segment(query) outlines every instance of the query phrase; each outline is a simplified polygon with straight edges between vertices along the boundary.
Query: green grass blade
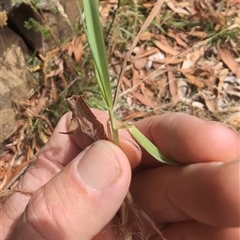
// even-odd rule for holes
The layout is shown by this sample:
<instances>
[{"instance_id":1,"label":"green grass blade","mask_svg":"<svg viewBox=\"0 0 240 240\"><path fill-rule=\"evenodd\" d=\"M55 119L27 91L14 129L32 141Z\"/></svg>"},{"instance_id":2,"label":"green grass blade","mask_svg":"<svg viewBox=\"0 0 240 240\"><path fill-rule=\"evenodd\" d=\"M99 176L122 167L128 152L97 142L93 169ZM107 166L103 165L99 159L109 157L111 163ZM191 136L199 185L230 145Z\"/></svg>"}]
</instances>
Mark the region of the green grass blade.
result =
<instances>
[{"instance_id":1,"label":"green grass blade","mask_svg":"<svg viewBox=\"0 0 240 240\"><path fill-rule=\"evenodd\" d=\"M89 45L93 56L95 67L96 75L101 92L105 102L108 108L112 108L112 98L110 82L109 77L107 57L105 45L104 41L102 28L100 20L100 16L98 8L98 0L83 0L84 11L85 15L86 23L86 32L88 40Z\"/></svg>"},{"instance_id":2,"label":"green grass blade","mask_svg":"<svg viewBox=\"0 0 240 240\"><path fill-rule=\"evenodd\" d=\"M165 157L164 157L156 146L144 135L134 126L132 125L128 127L128 129L131 134L144 149L156 159L162 163L172 165L180 165L180 164L174 161L169 160Z\"/></svg>"}]
</instances>

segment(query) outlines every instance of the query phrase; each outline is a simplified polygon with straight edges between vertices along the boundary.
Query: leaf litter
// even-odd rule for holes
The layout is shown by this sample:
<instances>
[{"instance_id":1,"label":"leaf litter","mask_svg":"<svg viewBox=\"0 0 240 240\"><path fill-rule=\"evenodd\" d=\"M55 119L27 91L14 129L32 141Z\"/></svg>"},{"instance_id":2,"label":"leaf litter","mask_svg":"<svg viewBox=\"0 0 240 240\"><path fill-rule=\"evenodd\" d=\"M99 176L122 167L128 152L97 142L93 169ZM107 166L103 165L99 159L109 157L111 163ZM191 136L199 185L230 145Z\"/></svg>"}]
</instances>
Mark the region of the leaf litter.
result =
<instances>
[{"instance_id":1,"label":"leaf litter","mask_svg":"<svg viewBox=\"0 0 240 240\"><path fill-rule=\"evenodd\" d=\"M111 23L112 27L109 31L108 47L110 64L109 69L113 84L118 89L118 93L115 97L115 111L122 120L133 122L146 117L172 112L183 112L197 116L203 119L223 122L240 131L240 111L239 107L240 91L240 6L239 0L225 1L218 3L211 1L157 1L156 3L147 1L136 1L135 6L119 6L117 1L100 1L100 8L103 24L107 26ZM84 34L80 34L70 41L49 52L44 56L40 56L35 66L25 66L32 71L34 76L39 79L36 89L31 92L28 99L16 105L17 116L19 120L14 130L7 138L4 145L4 150L0 156L0 166L1 204L5 201L8 191L13 191L21 175L34 159L36 155L49 138L57 121L68 108L62 100L76 94L84 95L84 99L94 107L101 107L96 103L96 84L93 79L93 64L89 59L89 50L86 46L86 38ZM150 15L143 20L139 20L143 24L138 26L139 34L133 38L133 42L126 42L126 50L119 47L118 32L121 16L126 9L130 11L143 9ZM74 95L69 101L78 101ZM89 126L89 117L81 116L87 120ZM97 121L92 115L91 120ZM113 12L117 13L114 19ZM4 17L2 25L6 22Z\"/></svg>"}]
</instances>

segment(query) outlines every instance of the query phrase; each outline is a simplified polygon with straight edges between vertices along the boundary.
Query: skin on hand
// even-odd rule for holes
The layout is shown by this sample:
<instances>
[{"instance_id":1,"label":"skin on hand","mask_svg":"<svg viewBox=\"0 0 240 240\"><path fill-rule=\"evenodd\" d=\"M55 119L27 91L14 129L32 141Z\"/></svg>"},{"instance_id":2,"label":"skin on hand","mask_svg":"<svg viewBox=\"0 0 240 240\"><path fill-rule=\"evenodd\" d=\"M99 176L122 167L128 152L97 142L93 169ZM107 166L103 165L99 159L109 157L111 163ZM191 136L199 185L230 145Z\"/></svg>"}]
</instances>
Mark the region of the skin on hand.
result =
<instances>
[{"instance_id":1,"label":"skin on hand","mask_svg":"<svg viewBox=\"0 0 240 240\"><path fill-rule=\"evenodd\" d=\"M192 116L179 113L162 115L157 118L145 119L135 125L153 142L154 142L164 155L186 165L180 166L169 166L156 162L147 152L143 150L143 157L139 167L140 169L133 177L131 188L131 192L136 204L146 212L157 223L166 239L182 239L186 240L197 239L225 240L230 239L239 239L240 233L240 163L239 158L240 152L240 141L239 134L221 123L204 121ZM157 236L152 239L162 239Z\"/></svg>"},{"instance_id":2,"label":"skin on hand","mask_svg":"<svg viewBox=\"0 0 240 240\"><path fill-rule=\"evenodd\" d=\"M25 175L17 188L34 192L33 197L17 193L13 194L3 207L1 217L4 224L1 230L3 239L7 239L13 232L12 240L24 236L17 235L28 231L28 236L35 236L37 229L40 236L48 231L70 239L92 239L110 220L118 209L127 192L130 183L131 173L128 161L133 169L138 168L132 179L131 190L135 202L157 223L166 239L187 239L236 240L240 231L239 186L239 135L227 127L219 123L207 122L185 114L171 114L150 118L140 121L136 125L160 150L165 156L185 164L181 166L169 166L163 165L152 158L144 149L140 149L131 137L126 131L121 130L120 137L122 151L111 143L102 142L100 150L95 144L84 156L78 154L91 144L91 140L78 131L71 135L59 134L59 132L67 132L70 124L71 114L67 113L60 121L49 141L39 154L38 159ZM89 169L87 162L80 159L96 159L103 163L106 158L103 156L112 156L116 161L119 168L116 180L103 191L91 192L76 176L74 170L79 161L86 162L80 169ZM93 239L102 240L115 239L112 225L111 223ZM93 112L101 122L105 123L108 118L106 113L96 110ZM104 175L96 169L98 178L104 179ZM109 162L105 162L104 169L108 169ZM87 171L80 173L84 181L84 175ZM162 239L156 235L151 239ZM109 168L106 173L114 172ZM94 157L90 157L91 151ZM34 225L31 220L35 219ZM40 237L34 239L44 239Z\"/></svg>"},{"instance_id":3,"label":"skin on hand","mask_svg":"<svg viewBox=\"0 0 240 240\"><path fill-rule=\"evenodd\" d=\"M16 192L6 202L1 210L1 222L4 224L0 224L1 239L88 239L92 239L113 217L120 207L126 195L129 188L131 176L131 169L128 159L121 149L110 142L104 141L100 141L92 145L89 149L85 149L85 155L83 149L92 143L79 131L75 133L75 137L82 140L75 142L73 135L61 134L58 132L67 132L69 128L72 114L68 113L61 118L49 141L44 147L38 157L25 174L18 185L18 189L29 192L33 192L32 196ZM108 231L108 235L114 234L113 227L112 230ZM110 186L101 187L106 184Z\"/></svg>"}]
</instances>

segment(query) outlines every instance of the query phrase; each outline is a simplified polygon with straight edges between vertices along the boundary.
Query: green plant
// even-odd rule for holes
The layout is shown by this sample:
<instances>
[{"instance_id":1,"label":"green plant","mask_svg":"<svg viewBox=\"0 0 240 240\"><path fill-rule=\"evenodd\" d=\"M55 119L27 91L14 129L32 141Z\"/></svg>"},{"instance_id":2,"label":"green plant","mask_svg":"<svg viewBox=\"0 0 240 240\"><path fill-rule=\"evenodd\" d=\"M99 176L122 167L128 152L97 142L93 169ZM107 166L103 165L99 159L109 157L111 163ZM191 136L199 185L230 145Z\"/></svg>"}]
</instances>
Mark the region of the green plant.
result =
<instances>
[{"instance_id":1,"label":"green plant","mask_svg":"<svg viewBox=\"0 0 240 240\"><path fill-rule=\"evenodd\" d=\"M225 41L230 40L235 41L233 42L238 42L240 27L240 26L235 24L230 26L225 27L225 26L218 30L217 32L215 29L211 29L211 27L208 32L208 37L211 38L212 38L211 43L213 45L219 45L224 44Z\"/></svg>"},{"instance_id":2,"label":"green plant","mask_svg":"<svg viewBox=\"0 0 240 240\"><path fill-rule=\"evenodd\" d=\"M36 7L38 3L39 5L40 1L41 0L31 0L31 4L32 3L34 7Z\"/></svg>"},{"instance_id":3,"label":"green plant","mask_svg":"<svg viewBox=\"0 0 240 240\"><path fill-rule=\"evenodd\" d=\"M160 152L157 147L144 136L135 126L131 125L124 125L117 127L114 119L113 102L112 94L109 77L107 57L103 35L102 27L100 21L98 6L98 1L94 0L83 0L86 26L84 20L83 22L89 45L92 53L97 81L100 89L101 95L108 111L109 115L109 120L111 128L112 138L115 144L119 146L118 131L121 128L128 128L129 131L138 142L153 156L158 160L163 163L168 164L176 164L176 163L166 159ZM83 16L81 9L79 9L82 16Z\"/></svg>"},{"instance_id":4,"label":"green plant","mask_svg":"<svg viewBox=\"0 0 240 240\"><path fill-rule=\"evenodd\" d=\"M46 39L50 37L51 33L49 27L47 26L41 25L37 20L33 18L29 18L27 22L26 20L24 23L24 27L30 30L31 29L32 29L36 32L40 32Z\"/></svg>"}]
</instances>

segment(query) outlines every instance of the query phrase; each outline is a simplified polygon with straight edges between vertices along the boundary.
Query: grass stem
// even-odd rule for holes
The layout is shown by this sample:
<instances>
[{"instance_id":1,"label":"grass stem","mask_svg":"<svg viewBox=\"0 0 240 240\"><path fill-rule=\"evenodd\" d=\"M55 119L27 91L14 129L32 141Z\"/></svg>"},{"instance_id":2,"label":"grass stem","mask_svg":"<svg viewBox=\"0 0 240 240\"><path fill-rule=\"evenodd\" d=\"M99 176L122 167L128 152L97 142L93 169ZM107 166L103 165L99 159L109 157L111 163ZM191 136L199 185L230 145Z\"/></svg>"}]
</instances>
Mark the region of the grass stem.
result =
<instances>
[{"instance_id":1,"label":"grass stem","mask_svg":"<svg viewBox=\"0 0 240 240\"><path fill-rule=\"evenodd\" d=\"M117 129L114 117L113 109L110 109L108 110L110 123L111 124L112 136L113 141L118 147L119 145L118 131L118 127Z\"/></svg>"}]
</instances>

